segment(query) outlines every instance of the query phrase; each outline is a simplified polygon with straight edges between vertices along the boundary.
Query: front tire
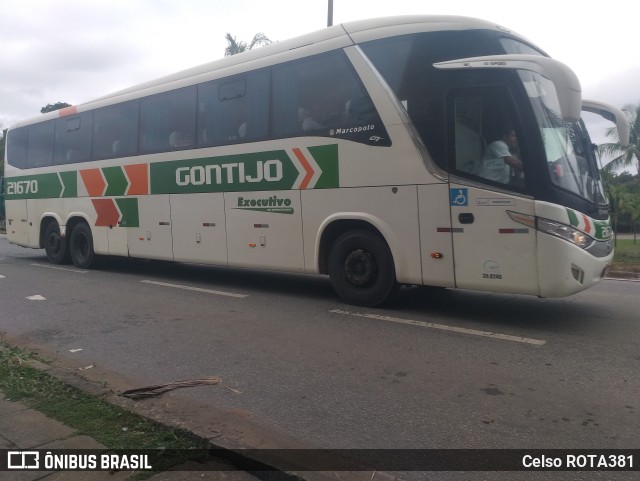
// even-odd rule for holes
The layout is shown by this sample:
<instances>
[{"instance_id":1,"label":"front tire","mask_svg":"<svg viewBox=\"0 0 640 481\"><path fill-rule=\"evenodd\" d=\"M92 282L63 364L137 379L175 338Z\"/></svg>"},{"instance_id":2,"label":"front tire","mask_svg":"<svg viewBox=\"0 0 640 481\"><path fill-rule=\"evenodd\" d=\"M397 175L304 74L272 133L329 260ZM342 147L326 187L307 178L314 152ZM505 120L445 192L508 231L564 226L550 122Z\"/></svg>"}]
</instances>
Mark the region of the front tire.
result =
<instances>
[{"instance_id":1,"label":"front tire","mask_svg":"<svg viewBox=\"0 0 640 481\"><path fill-rule=\"evenodd\" d=\"M332 246L329 253L328 266L329 275L333 286L337 293L345 302L356 305L368 307L374 307L380 305L394 295L398 287L395 274L395 267L390 250L386 243L380 236L365 230L353 230L345 233L338 237Z\"/></svg>"},{"instance_id":2,"label":"front tire","mask_svg":"<svg viewBox=\"0 0 640 481\"><path fill-rule=\"evenodd\" d=\"M61 236L59 224L55 221L51 221L45 228L44 237L44 244L45 252L49 261L54 264L62 264L67 263L69 259L67 238Z\"/></svg>"},{"instance_id":3,"label":"front tire","mask_svg":"<svg viewBox=\"0 0 640 481\"><path fill-rule=\"evenodd\" d=\"M93 244L93 239L90 227L86 223L82 222L74 227L71 233L70 240L70 253L73 263L76 267L86 269L92 267L95 261L95 254Z\"/></svg>"}]
</instances>

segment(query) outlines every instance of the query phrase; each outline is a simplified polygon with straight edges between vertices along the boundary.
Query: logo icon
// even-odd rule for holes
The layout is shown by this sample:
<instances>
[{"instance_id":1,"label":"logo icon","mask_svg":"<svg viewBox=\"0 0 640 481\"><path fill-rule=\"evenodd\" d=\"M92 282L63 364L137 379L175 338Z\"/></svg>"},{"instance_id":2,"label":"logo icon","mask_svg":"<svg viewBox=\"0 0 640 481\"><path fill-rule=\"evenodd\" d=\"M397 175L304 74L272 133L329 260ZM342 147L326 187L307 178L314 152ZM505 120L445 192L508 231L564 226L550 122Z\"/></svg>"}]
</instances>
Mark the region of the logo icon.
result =
<instances>
[{"instance_id":1,"label":"logo icon","mask_svg":"<svg viewBox=\"0 0 640 481\"><path fill-rule=\"evenodd\" d=\"M450 190L450 205L455 206L468 206L468 188L457 188Z\"/></svg>"},{"instance_id":2,"label":"logo icon","mask_svg":"<svg viewBox=\"0 0 640 481\"><path fill-rule=\"evenodd\" d=\"M36 470L39 469L39 452L35 451L8 451L7 456L7 465L8 469L18 469L22 470L27 469L32 469Z\"/></svg>"}]
</instances>

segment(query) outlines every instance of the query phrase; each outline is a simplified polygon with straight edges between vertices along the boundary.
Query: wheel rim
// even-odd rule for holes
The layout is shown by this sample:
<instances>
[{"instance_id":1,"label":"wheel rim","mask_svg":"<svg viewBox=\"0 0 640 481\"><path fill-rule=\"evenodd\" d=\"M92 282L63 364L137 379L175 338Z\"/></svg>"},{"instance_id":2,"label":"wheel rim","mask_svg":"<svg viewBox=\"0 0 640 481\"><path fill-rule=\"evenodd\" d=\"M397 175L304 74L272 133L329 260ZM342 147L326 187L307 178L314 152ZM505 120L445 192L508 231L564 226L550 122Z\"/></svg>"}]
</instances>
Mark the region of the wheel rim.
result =
<instances>
[{"instance_id":1,"label":"wheel rim","mask_svg":"<svg viewBox=\"0 0 640 481\"><path fill-rule=\"evenodd\" d=\"M59 234L57 233L52 233L48 236L47 241L47 248L49 252L55 254L60 252L61 246L61 238Z\"/></svg>"},{"instance_id":2,"label":"wheel rim","mask_svg":"<svg viewBox=\"0 0 640 481\"><path fill-rule=\"evenodd\" d=\"M346 279L355 286L362 287L367 287L373 285L376 279L378 272L378 267L375 258L368 252L361 250L355 250L348 254L344 262L344 274Z\"/></svg>"}]
</instances>

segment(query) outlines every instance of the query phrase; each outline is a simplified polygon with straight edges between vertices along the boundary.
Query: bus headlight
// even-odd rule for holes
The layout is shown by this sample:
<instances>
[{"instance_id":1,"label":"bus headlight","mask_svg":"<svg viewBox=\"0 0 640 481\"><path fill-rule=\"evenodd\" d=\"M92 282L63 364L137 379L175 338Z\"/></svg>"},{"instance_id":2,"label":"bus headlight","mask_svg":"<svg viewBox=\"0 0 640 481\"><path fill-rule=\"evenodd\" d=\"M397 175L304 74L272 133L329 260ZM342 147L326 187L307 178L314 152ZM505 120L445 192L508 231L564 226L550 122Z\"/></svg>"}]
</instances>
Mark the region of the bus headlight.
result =
<instances>
[{"instance_id":1,"label":"bus headlight","mask_svg":"<svg viewBox=\"0 0 640 481\"><path fill-rule=\"evenodd\" d=\"M537 229L542 232L561 238L578 246L584 249L586 249L593 244L594 240L589 236L571 226L546 219L541 218L537 218Z\"/></svg>"}]
</instances>

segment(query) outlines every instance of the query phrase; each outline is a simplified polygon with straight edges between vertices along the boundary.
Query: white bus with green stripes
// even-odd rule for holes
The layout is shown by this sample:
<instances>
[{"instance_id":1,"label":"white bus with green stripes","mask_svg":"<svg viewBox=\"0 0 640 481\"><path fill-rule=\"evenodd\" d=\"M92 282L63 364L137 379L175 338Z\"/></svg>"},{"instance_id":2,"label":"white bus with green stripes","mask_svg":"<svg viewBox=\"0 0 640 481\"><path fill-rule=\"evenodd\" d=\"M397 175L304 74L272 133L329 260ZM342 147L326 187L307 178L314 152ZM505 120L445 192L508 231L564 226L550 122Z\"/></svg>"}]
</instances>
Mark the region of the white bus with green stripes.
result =
<instances>
[{"instance_id":1,"label":"white bus with green stripes","mask_svg":"<svg viewBox=\"0 0 640 481\"><path fill-rule=\"evenodd\" d=\"M428 285L552 297L569 296L599 282L612 258L609 210L592 145L581 118L582 99L579 81L572 71L517 34L489 22L464 17L414 16L376 19L343 24L200 66L81 104L17 123L9 130L5 162L8 241L26 247L43 248L52 263L72 262L80 268L91 268L99 256L116 256L328 275L338 295L348 303L373 307L388 299L399 285ZM620 111L592 101L583 105L617 119L621 140L627 130ZM517 139L505 154L490 154L495 148L505 131Z\"/></svg>"}]
</instances>

